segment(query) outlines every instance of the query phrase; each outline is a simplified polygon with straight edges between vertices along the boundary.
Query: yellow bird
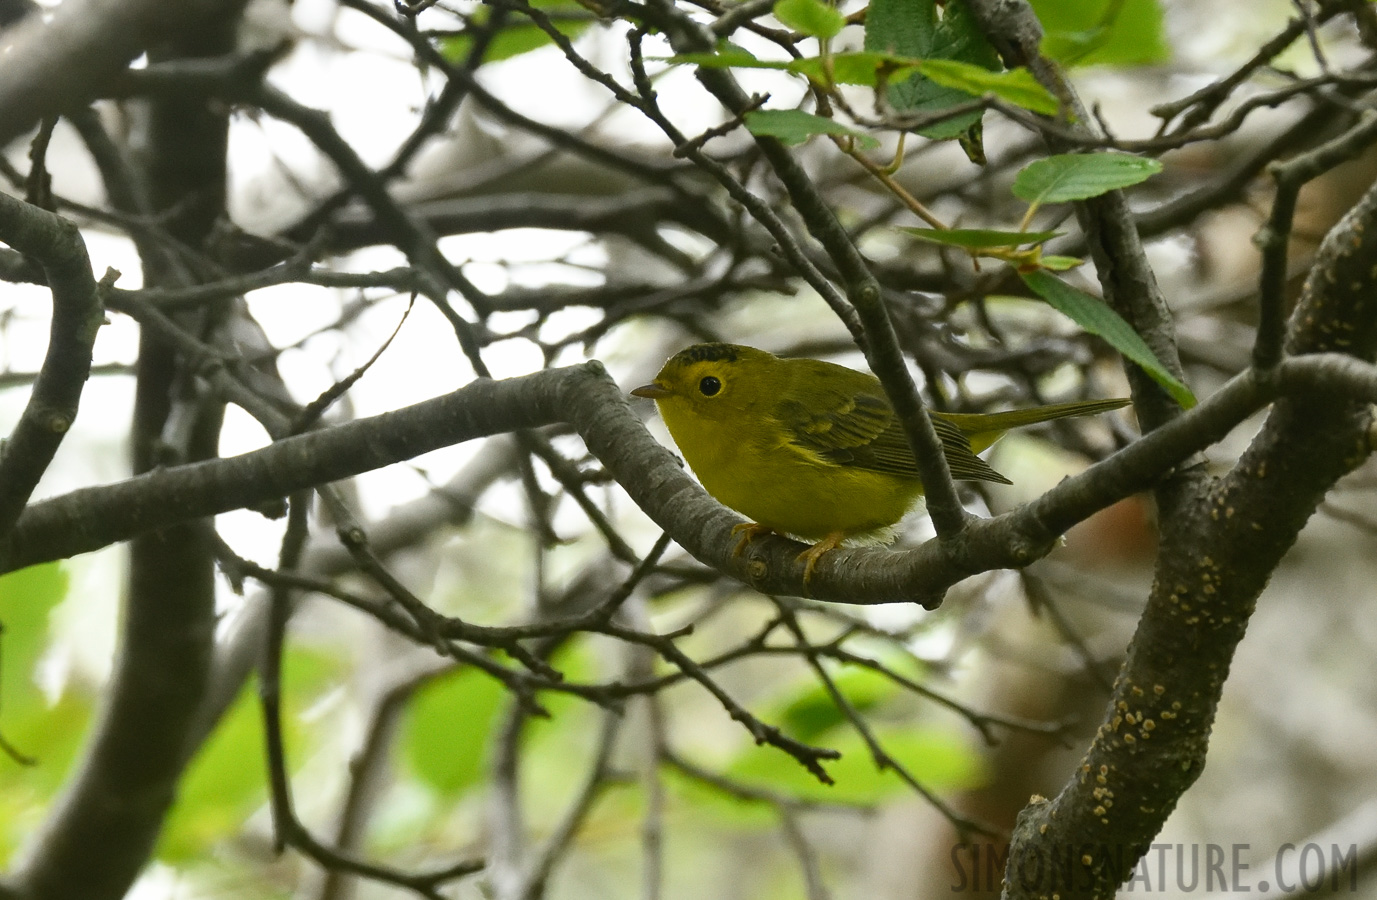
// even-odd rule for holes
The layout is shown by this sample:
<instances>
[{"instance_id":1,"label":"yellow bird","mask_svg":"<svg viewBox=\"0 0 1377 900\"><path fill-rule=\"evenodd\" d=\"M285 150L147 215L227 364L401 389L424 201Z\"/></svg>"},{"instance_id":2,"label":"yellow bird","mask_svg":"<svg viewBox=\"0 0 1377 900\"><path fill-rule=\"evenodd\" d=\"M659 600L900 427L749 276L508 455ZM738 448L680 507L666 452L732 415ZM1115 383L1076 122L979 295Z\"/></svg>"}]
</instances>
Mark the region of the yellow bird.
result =
<instances>
[{"instance_id":1,"label":"yellow bird","mask_svg":"<svg viewBox=\"0 0 1377 900\"><path fill-rule=\"evenodd\" d=\"M887 537L924 491L907 439L877 377L828 362L810 359L783 359L755 348L722 343L689 346L667 361L653 382L630 391L635 396L653 399L686 461L712 496L753 521L736 527L743 536L735 551L739 554L755 535L772 532L794 536L813 545L799 557L806 560L805 585L820 557L849 538ZM976 455L1012 428L1120 408L1130 401L1117 399L1075 402L990 414L930 413L954 479L1011 483Z\"/></svg>"}]
</instances>

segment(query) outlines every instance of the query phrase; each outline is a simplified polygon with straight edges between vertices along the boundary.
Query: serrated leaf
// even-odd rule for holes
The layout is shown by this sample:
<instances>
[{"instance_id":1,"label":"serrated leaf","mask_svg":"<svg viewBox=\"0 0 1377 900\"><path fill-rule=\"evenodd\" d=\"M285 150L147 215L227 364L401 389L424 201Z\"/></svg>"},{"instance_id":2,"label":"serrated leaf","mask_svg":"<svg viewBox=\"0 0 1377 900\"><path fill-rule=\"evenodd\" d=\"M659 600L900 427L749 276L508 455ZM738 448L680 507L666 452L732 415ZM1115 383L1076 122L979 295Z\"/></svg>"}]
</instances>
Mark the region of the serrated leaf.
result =
<instances>
[{"instance_id":1,"label":"serrated leaf","mask_svg":"<svg viewBox=\"0 0 1377 900\"><path fill-rule=\"evenodd\" d=\"M939 20L935 0L872 0L867 12L865 50L924 60L953 60L992 70L1001 68L999 57L984 37L964 0L948 0ZM916 74L894 79L887 84L887 100L899 112L937 112L970 102L970 95L965 91L941 85L924 75ZM923 136L938 140L953 138L966 132L982 118L984 111L977 110L917 131Z\"/></svg>"},{"instance_id":2,"label":"serrated leaf","mask_svg":"<svg viewBox=\"0 0 1377 900\"><path fill-rule=\"evenodd\" d=\"M832 6L820 0L778 0L773 9L774 15L781 23L794 30L810 36L822 38L832 38L841 32L846 23L845 17Z\"/></svg>"},{"instance_id":3,"label":"serrated leaf","mask_svg":"<svg viewBox=\"0 0 1377 900\"><path fill-rule=\"evenodd\" d=\"M1138 365L1184 408L1189 409L1197 402L1191 390L1171 374L1133 328L1102 300L1072 286L1044 271L1020 272L1023 280L1034 293L1090 333L1101 337L1124 356Z\"/></svg>"},{"instance_id":4,"label":"serrated leaf","mask_svg":"<svg viewBox=\"0 0 1377 900\"><path fill-rule=\"evenodd\" d=\"M924 58L959 61L994 71L1002 70L1002 63L998 53L986 38L966 0L946 0L942 17L935 30L932 46Z\"/></svg>"},{"instance_id":5,"label":"serrated leaf","mask_svg":"<svg viewBox=\"0 0 1377 900\"><path fill-rule=\"evenodd\" d=\"M925 58L932 49L937 23L937 12L934 0L872 0L866 14L864 50L904 57Z\"/></svg>"},{"instance_id":6,"label":"serrated leaf","mask_svg":"<svg viewBox=\"0 0 1377 900\"><path fill-rule=\"evenodd\" d=\"M1003 72L992 71L980 66L953 60L927 60L920 65L920 72L937 84L978 97L988 93L1031 111L1050 116L1056 115L1059 109L1058 101L1023 67Z\"/></svg>"},{"instance_id":7,"label":"serrated leaf","mask_svg":"<svg viewBox=\"0 0 1377 900\"><path fill-rule=\"evenodd\" d=\"M863 148L872 149L879 146L879 141L871 136L858 132L830 119L797 110L758 110L746 114L744 118L747 129L754 135L773 137L788 145L801 144L814 135L823 134L849 136L857 140Z\"/></svg>"},{"instance_id":8,"label":"serrated leaf","mask_svg":"<svg viewBox=\"0 0 1377 900\"><path fill-rule=\"evenodd\" d=\"M1016 177L1012 189L1014 194L1029 203L1042 204L1083 200L1143 182L1162 169L1160 161L1117 152L1096 153L1058 155L1035 161L1022 169Z\"/></svg>"},{"instance_id":9,"label":"serrated leaf","mask_svg":"<svg viewBox=\"0 0 1377 900\"><path fill-rule=\"evenodd\" d=\"M1046 33L1040 48L1045 55L1064 63L1075 65L1091 65L1135 66L1159 64L1169 61L1170 47L1165 34L1162 9L1158 0L1032 0L1032 5Z\"/></svg>"},{"instance_id":10,"label":"serrated leaf","mask_svg":"<svg viewBox=\"0 0 1377 900\"><path fill-rule=\"evenodd\" d=\"M792 63L788 61L760 60L748 51L735 45L724 45L714 52L678 54L674 56L654 59L674 65L692 64L708 68L722 69L729 68L753 68L783 70L790 70Z\"/></svg>"},{"instance_id":11,"label":"serrated leaf","mask_svg":"<svg viewBox=\"0 0 1377 900\"><path fill-rule=\"evenodd\" d=\"M1023 232L977 229L937 229L905 226L898 229L924 241L969 249L974 249L998 247L1009 247L1040 243L1060 235L1058 231Z\"/></svg>"}]
</instances>

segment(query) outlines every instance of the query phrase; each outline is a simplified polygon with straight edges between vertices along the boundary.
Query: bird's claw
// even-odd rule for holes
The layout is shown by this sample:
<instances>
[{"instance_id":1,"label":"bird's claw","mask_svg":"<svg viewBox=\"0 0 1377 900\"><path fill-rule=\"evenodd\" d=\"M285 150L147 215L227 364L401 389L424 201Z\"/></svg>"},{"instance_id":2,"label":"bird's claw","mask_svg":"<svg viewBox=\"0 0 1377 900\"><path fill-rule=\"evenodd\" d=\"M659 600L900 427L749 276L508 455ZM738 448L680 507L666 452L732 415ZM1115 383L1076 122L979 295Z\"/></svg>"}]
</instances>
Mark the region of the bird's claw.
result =
<instances>
[{"instance_id":1,"label":"bird's claw","mask_svg":"<svg viewBox=\"0 0 1377 900\"><path fill-rule=\"evenodd\" d=\"M798 560L805 563L803 582L805 590L809 584L818 561L827 553L841 546L845 536L842 532L833 532L811 546L798 556ZM732 534L741 536L733 552L734 557L741 556L751 541L758 536L777 533L773 528L756 523L742 523L733 527Z\"/></svg>"},{"instance_id":2,"label":"bird's claw","mask_svg":"<svg viewBox=\"0 0 1377 900\"><path fill-rule=\"evenodd\" d=\"M819 560L827 553L839 547L844 539L844 534L840 532L833 532L811 546L798 556L798 560L805 562L803 581L804 587L808 587L814 570Z\"/></svg>"},{"instance_id":3,"label":"bird's claw","mask_svg":"<svg viewBox=\"0 0 1377 900\"><path fill-rule=\"evenodd\" d=\"M732 534L741 536L733 552L733 557L740 557L752 540L758 536L775 533L773 529L757 523L741 523L733 527Z\"/></svg>"}]
</instances>

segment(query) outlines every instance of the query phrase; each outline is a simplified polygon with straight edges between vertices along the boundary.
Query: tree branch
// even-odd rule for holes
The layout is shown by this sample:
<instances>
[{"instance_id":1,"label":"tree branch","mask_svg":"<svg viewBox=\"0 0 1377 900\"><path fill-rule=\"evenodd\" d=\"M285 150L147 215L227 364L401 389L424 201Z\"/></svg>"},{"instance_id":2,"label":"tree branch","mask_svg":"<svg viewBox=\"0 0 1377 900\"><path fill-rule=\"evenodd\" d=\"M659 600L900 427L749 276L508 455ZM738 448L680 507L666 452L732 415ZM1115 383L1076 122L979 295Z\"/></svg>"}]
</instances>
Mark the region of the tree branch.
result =
<instances>
[{"instance_id":1,"label":"tree branch","mask_svg":"<svg viewBox=\"0 0 1377 900\"><path fill-rule=\"evenodd\" d=\"M246 0L202 0L192 3L175 0L64 0L49 17L29 16L21 24L0 34L0 59L4 60L5 79L0 79L0 147L34 126L42 118L82 105L105 87L108 79L169 34L195 29L207 22L238 11Z\"/></svg>"},{"instance_id":2,"label":"tree branch","mask_svg":"<svg viewBox=\"0 0 1377 900\"><path fill-rule=\"evenodd\" d=\"M0 239L16 250L40 261L52 293L53 307L48 348L27 404L8 440L0 448L0 537L6 534L13 526L77 414L80 397L90 371L94 340L104 317L84 243L76 226L63 218L0 193Z\"/></svg>"},{"instance_id":3,"label":"tree branch","mask_svg":"<svg viewBox=\"0 0 1377 900\"><path fill-rule=\"evenodd\" d=\"M1111 898L1203 767L1210 731L1231 659L1271 573L1332 485L1370 454L1371 396L1333 390L1337 382L1359 374L1369 390L1377 385L1370 362L1377 348L1377 298L1371 261L1377 257L1377 191L1374 187L1327 236L1290 325L1289 353L1308 354L1281 364L1293 383L1236 467L1196 495L1178 498L1175 527L1165 533L1152 593L1116 685L1108 714L1076 774L1053 802L1039 797L1020 814L1006 872L1006 897L1036 897L1055 891L1065 898ZM1043 868L1042 879L1027 879L1033 857L1066 862L1064 867ZM1336 364L1334 351L1354 354L1346 364Z\"/></svg>"},{"instance_id":4,"label":"tree branch","mask_svg":"<svg viewBox=\"0 0 1377 900\"><path fill-rule=\"evenodd\" d=\"M810 233L823 246L840 275L863 330L856 338L873 372L880 379L890 402L902 424L924 485L928 511L941 540L956 541L966 526L968 517L958 497L940 441L903 358L878 280L826 199L787 147L774 137L756 136L755 140ZM676 52L710 52L714 46L712 34L668 4L658 4L670 26L667 30ZM753 103L728 70L700 67L696 74L701 83L733 114L742 115Z\"/></svg>"},{"instance_id":5,"label":"tree branch","mask_svg":"<svg viewBox=\"0 0 1377 900\"><path fill-rule=\"evenodd\" d=\"M1185 380L1176 345L1174 324L1146 257L1137 228L1123 192L1115 190L1076 204L1076 209L1106 302L1129 322L1163 364L1177 379ZM1040 55L1041 26L1026 0L971 0L971 7L986 34L1010 67L1026 65L1049 90L1068 104L1076 121L1071 127L1075 136L1094 136L1087 123L1093 120L1058 67ZM1144 431L1152 430L1179 414L1179 408L1151 378L1135 365L1125 365L1133 389L1134 407ZM1049 136L1049 143L1056 149L1072 149L1063 139Z\"/></svg>"},{"instance_id":6,"label":"tree branch","mask_svg":"<svg viewBox=\"0 0 1377 900\"><path fill-rule=\"evenodd\" d=\"M803 594L799 544L783 538L760 539L738 558L731 530L741 520L706 495L671 454L651 438L597 362L500 381L480 380L453 393L385 414L286 439L246 455L167 468L111 485L82 489L30 506L0 549L0 572L93 550L180 521L266 504L303 488L342 479L462 441L567 421L642 508L696 558L766 593ZM1096 511L1150 486L1173 466L1217 440L1281 392L1307 391L1321 385L1341 390L1348 396L1377 400L1377 368L1332 353L1284 362L1276 378L1264 380L1246 372L1188 413L1008 514L972 523L961 540L945 546L935 541L902 553L868 548L841 549L821 559L808 586L815 598L862 604L909 601L935 607L946 589L968 576L993 569L1024 567L1052 550L1061 534Z\"/></svg>"}]
</instances>

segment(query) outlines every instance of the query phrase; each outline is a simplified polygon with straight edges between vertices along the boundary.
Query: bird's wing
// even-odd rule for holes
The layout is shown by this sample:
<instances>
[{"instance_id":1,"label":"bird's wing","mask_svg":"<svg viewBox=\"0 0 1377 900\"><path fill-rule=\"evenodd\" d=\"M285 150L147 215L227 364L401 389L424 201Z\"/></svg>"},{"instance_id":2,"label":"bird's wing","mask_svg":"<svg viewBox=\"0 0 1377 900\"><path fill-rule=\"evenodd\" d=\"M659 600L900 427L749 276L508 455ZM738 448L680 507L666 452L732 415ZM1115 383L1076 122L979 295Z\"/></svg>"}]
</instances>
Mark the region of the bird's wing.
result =
<instances>
[{"instance_id":1,"label":"bird's wing","mask_svg":"<svg viewBox=\"0 0 1377 900\"><path fill-rule=\"evenodd\" d=\"M918 478L916 463L900 423L876 382L873 388L845 385L811 390L806 402L788 396L777 403L773 413L788 435L791 443L831 463L910 478ZM954 479L1010 482L973 453L969 443L958 427L934 415L932 421L942 441L949 468Z\"/></svg>"}]
</instances>

